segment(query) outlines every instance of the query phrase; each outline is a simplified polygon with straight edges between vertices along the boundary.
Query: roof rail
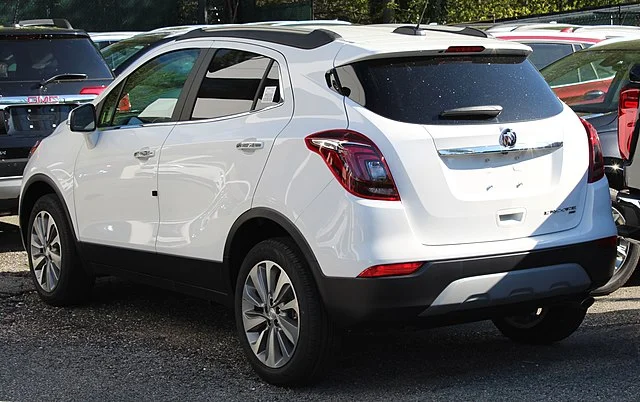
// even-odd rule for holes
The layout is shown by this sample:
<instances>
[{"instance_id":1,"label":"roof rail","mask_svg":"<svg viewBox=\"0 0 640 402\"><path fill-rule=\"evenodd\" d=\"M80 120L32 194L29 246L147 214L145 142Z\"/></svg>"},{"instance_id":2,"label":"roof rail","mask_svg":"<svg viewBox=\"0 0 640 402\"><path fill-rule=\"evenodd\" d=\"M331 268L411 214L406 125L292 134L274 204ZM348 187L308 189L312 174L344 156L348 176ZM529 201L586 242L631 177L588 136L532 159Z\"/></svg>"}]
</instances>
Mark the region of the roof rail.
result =
<instances>
[{"instance_id":1,"label":"roof rail","mask_svg":"<svg viewBox=\"0 0 640 402\"><path fill-rule=\"evenodd\" d=\"M434 25L426 25L419 28L412 26L404 26L396 28L393 32L394 33L406 35L422 36L426 35L426 31L442 32L469 36L487 38L489 37L487 33L481 30L470 27L459 28L461 27Z\"/></svg>"},{"instance_id":2,"label":"roof rail","mask_svg":"<svg viewBox=\"0 0 640 402\"><path fill-rule=\"evenodd\" d=\"M257 27L235 28L217 28L197 29L184 34L175 40L181 40L193 38L208 37L227 37L249 39L279 44L296 48L308 50L317 48L330 43L340 38L340 35L328 30L322 29L316 29L312 31L287 28L269 28L255 26Z\"/></svg>"},{"instance_id":3,"label":"roof rail","mask_svg":"<svg viewBox=\"0 0 640 402\"><path fill-rule=\"evenodd\" d=\"M72 25L70 24L68 20L64 19L35 19L31 20L25 20L19 21L17 25L26 27L29 26L34 26L53 27L67 29L73 29Z\"/></svg>"}]
</instances>

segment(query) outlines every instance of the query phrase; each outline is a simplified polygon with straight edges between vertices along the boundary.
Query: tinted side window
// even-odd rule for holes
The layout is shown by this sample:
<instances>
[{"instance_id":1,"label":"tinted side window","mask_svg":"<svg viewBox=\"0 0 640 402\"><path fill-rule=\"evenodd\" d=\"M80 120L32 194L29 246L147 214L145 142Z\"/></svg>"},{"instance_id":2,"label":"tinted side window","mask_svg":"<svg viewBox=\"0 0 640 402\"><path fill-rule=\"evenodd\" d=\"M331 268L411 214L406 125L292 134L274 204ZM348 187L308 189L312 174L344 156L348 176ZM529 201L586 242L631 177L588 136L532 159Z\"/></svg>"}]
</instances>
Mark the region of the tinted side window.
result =
<instances>
[{"instance_id":1,"label":"tinted side window","mask_svg":"<svg viewBox=\"0 0 640 402\"><path fill-rule=\"evenodd\" d=\"M541 119L559 114L564 107L532 64L521 57L479 56L445 57L410 57L364 61L336 69L341 85L350 98L375 113L393 120L417 124L470 124L471 120L460 120L440 117L443 111L466 107L496 105L502 106L503 112L494 119L473 120L473 124L490 123L503 123Z\"/></svg>"},{"instance_id":2,"label":"tinted side window","mask_svg":"<svg viewBox=\"0 0 640 402\"><path fill-rule=\"evenodd\" d=\"M268 57L245 51L226 49L219 49L215 55L200 86L191 116L191 120L214 118L233 115L261 109L281 102L278 63Z\"/></svg>"},{"instance_id":3,"label":"tinted side window","mask_svg":"<svg viewBox=\"0 0 640 402\"><path fill-rule=\"evenodd\" d=\"M174 110L186 82L200 53L198 49L187 49L164 54L153 59L142 66L128 76L121 91L116 88L110 92L105 101L100 119L100 127L144 124L171 121Z\"/></svg>"}]
</instances>

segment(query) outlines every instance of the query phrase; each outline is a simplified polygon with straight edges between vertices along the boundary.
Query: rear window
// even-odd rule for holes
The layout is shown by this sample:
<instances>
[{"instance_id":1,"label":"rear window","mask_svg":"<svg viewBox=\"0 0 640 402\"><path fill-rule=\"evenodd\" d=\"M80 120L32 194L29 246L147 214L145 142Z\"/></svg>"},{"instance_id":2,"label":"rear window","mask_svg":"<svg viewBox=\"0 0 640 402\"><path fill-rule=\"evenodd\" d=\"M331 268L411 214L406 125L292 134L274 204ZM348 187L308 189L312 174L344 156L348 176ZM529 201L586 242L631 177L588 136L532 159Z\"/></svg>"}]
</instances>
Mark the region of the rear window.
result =
<instances>
[{"instance_id":1,"label":"rear window","mask_svg":"<svg viewBox=\"0 0 640 402\"><path fill-rule=\"evenodd\" d=\"M532 48L533 52L529 57L529 59L537 69L540 69L572 53L573 53L573 46L570 44L544 43L524 43Z\"/></svg>"},{"instance_id":2,"label":"rear window","mask_svg":"<svg viewBox=\"0 0 640 402\"><path fill-rule=\"evenodd\" d=\"M546 118L556 115L562 111L563 106L531 63L522 57L466 56L462 57L433 57L382 59L359 62L335 69L343 87L348 88L349 98L377 114L393 120L417 124L460 124L462 120L441 118L439 114L448 110L466 107L496 105L504 109L497 117L477 120L472 123L506 123Z\"/></svg>"},{"instance_id":3,"label":"rear window","mask_svg":"<svg viewBox=\"0 0 640 402\"><path fill-rule=\"evenodd\" d=\"M109 69L89 38L62 38L60 39L24 39L0 40L0 82L25 81L41 81L60 74L86 74L88 79L111 79L112 75Z\"/></svg>"}]
</instances>

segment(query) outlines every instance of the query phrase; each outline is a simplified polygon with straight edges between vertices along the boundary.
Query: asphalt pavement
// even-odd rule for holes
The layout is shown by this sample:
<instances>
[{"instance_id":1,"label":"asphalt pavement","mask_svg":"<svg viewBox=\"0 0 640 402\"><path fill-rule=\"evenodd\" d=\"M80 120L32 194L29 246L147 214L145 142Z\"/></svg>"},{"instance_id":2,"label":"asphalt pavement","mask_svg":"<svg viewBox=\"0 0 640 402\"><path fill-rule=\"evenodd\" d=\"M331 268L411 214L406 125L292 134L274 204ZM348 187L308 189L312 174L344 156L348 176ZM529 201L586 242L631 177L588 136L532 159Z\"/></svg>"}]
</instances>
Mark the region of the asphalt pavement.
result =
<instances>
[{"instance_id":1,"label":"asphalt pavement","mask_svg":"<svg viewBox=\"0 0 640 402\"><path fill-rule=\"evenodd\" d=\"M326 378L316 385L291 389L274 387L264 383L252 372L241 351L236 336L232 314L225 308L208 302L111 278L98 279L90 305L71 308L54 308L41 303L33 289L14 218L0 218L0 401L70 400L155 400L310 400L587 400L640 401L640 280L595 303L582 326L573 336L558 344L546 347L517 345L504 338L487 322L419 331L387 331L376 333L353 333L346 336L340 357Z\"/></svg>"}]
</instances>

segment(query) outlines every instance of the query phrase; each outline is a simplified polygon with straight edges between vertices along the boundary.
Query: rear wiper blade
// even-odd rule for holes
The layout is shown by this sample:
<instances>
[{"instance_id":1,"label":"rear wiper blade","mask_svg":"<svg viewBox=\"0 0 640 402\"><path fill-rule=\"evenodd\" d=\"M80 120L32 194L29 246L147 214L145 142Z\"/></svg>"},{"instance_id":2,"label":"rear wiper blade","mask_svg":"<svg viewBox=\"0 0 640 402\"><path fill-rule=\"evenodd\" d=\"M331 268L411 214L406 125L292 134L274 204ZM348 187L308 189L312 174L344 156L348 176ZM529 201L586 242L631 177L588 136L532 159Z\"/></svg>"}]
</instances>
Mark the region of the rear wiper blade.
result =
<instances>
[{"instance_id":1,"label":"rear wiper blade","mask_svg":"<svg viewBox=\"0 0 640 402\"><path fill-rule=\"evenodd\" d=\"M77 73L65 73L61 74L58 74L40 82L40 87L44 87L49 84L56 81L64 81L83 80L87 80L87 74Z\"/></svg>"},{"instance_id":2,"label":"rear wiper blade","mask_svg":"<svg viewBox=\"0 0 640 402\"><path fill-rule=\"evenodd\" d=\"M488 119L497 117L503 110L502 106L496 105L486 105L482 106L478 106L464 107L446 110L440 113L439 117L446 119Z\"/></svg>"}]
</instances>

